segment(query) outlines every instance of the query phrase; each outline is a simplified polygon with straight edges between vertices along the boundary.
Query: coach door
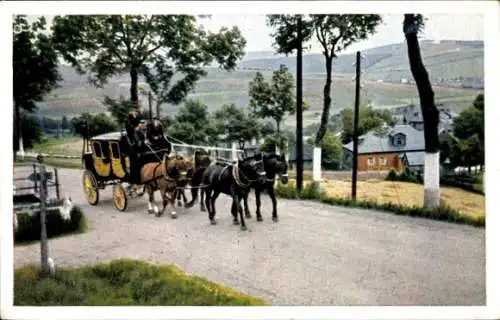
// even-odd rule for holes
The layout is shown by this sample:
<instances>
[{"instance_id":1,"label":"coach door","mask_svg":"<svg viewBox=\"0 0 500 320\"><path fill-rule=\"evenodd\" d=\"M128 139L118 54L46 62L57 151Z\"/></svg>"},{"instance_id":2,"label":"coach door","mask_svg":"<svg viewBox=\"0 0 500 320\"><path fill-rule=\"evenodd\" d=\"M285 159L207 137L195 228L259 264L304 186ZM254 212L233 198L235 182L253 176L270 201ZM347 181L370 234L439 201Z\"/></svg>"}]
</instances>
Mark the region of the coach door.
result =
<instances>
[{"instance_id":1,"label":"coach door","mask_svg":"<svg viewBox=\"0 0 500 320\"><path fill-rule=\"evenodd\" d=\"M102 177L107 177L110 175L111 167L109 160L107 157L100 141L93 141L92 144L92 156L93 160L94 168L97 174Z\"/></svg>"},{"instance_id":2,"label":"coach door","mask_svg":"<svg viewBox=\"0 0 500 320\"><path fill-rule=\"evenodd\" d=\"M111 164L114 175L119 178L124 178L126 174L126 173L123 167L122 156L120 150L118 141L110 141L110 146Z\"/></svg>"}]
</instances>

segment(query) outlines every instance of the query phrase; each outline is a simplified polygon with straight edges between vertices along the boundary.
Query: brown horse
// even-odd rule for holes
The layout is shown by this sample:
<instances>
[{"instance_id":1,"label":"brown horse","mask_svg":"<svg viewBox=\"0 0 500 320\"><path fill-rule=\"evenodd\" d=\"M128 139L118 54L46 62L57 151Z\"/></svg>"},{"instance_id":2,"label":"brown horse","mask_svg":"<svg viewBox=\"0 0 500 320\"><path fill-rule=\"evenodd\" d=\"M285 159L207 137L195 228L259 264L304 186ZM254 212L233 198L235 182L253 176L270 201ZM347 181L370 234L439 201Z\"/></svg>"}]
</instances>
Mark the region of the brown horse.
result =
<instances>
[{"instance_id":1,"label":"brown horse","mask_svg":"<svg viewBox=\"0 0 500 320\"><path fill-rule=\"evenodd\" d=\"M179 188L185 187L189 181L189 172L193 170L193 162L178 155L168 158L165 153L162 161L159 163L148 163L141 168L141 180L149 197L148 202L148 211L150 214L154 213L158 217L162 215L168 203L170 202L171 206L174 207L175 201L175 191ZM154 201L154 192L159 190L161 194L163 202L163 207L160 212ZM172 219L177 217L175 210L172 210L171 215Z\"/></svg>"}]
</instances>

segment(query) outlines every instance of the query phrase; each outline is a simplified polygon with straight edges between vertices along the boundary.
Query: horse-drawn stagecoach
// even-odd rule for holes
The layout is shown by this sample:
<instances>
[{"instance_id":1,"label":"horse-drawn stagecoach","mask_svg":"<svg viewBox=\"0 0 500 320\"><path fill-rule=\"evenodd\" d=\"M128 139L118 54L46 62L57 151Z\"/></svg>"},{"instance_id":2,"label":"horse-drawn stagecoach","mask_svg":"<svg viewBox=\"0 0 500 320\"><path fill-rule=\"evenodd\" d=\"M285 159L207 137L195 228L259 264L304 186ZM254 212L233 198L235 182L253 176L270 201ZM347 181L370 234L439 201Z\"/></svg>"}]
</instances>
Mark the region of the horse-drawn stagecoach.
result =
<instances>
[{"instance_id":1,"label":"horse-drawn stagecoach","mask_svg":"<svg viewBox=\"0 0 500 320\"><path fill-rule=\"evenodd\" d=\"M92 137L84 140L82 156L83 166L85 170L83 174L83 185L85 194L88 202L92 205L97 205L99 201L99 190L103 190L108 185L113 185L113 201L115 208L121 211L126 210L128 202L127 195L134 195L133 188L124 188L123 184L128 182L129 186L141 184L139 172L144 165L150 163L159 163L167 155L168 149L159 149L154 146L149 146L145 147L140 150L130 144L126 132L112 132Z\"/></svg>"}]
</instances>

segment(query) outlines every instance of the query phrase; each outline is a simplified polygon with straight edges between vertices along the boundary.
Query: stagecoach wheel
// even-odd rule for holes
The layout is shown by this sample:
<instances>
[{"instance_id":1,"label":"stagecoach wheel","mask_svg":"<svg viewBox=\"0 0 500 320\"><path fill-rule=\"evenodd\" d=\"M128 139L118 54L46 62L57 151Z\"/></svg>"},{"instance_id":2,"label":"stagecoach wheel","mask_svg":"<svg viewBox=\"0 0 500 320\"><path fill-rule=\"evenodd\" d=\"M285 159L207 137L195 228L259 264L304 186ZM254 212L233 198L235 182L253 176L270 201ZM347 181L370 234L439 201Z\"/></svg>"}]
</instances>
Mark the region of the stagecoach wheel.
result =
<instances>
[{"instance_id":1,"label":"stagecoach wheel","mask_svg":"<svg viewBox=\"0 0 500 320\"><path fill-rule=\"evenodd\" d=\"M123 187L121 184L116 184L113 188L113 202L116 209L123 212L127 209L128 201L125 189Z\"/></svg>"},{"instance_id":2,"label":"stagecoach wheel","mask_svg":"<svg viewBox=\"0 0 500 320\"><path fill-rule=\"evenodd\" d=\"M85 195L87 200L90 205L97 205L99 201L99 192L98 187L97 187L95 178L92 172L91 172L87 170L83 172L83 186Z\"/></svg>"}]
</instances>

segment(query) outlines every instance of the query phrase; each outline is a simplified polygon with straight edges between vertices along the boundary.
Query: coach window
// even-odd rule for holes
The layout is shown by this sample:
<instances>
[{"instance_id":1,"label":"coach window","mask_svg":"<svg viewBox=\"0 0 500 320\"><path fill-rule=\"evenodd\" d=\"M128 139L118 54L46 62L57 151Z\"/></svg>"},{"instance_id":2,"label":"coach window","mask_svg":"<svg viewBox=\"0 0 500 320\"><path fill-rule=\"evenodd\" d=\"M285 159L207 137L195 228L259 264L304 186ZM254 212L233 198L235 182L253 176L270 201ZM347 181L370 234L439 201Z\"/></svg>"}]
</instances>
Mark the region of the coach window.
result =
<instances>
[{"instance_id":1,"label":"coach window","mask_svg":"<svg viewBox=\"0 0 500 320\"><path fill-rule=\"evenodd\" d=\"M103 157L102 156L102 152L101 148L100 143L96 142L93 143L94 152L95 156L99 158Z\"/></svg>"},{"instance_id":2,"label":"coach window","mask_svg":"<svg viewBox=\"0 0 500 320\"><path fill-rule=\"evenodd\" d=\"M116 159L116 158L120 158L120 153L118 148L118 144L116 143L111 143L112 157Z\"/></svg>"}]
</instances>

